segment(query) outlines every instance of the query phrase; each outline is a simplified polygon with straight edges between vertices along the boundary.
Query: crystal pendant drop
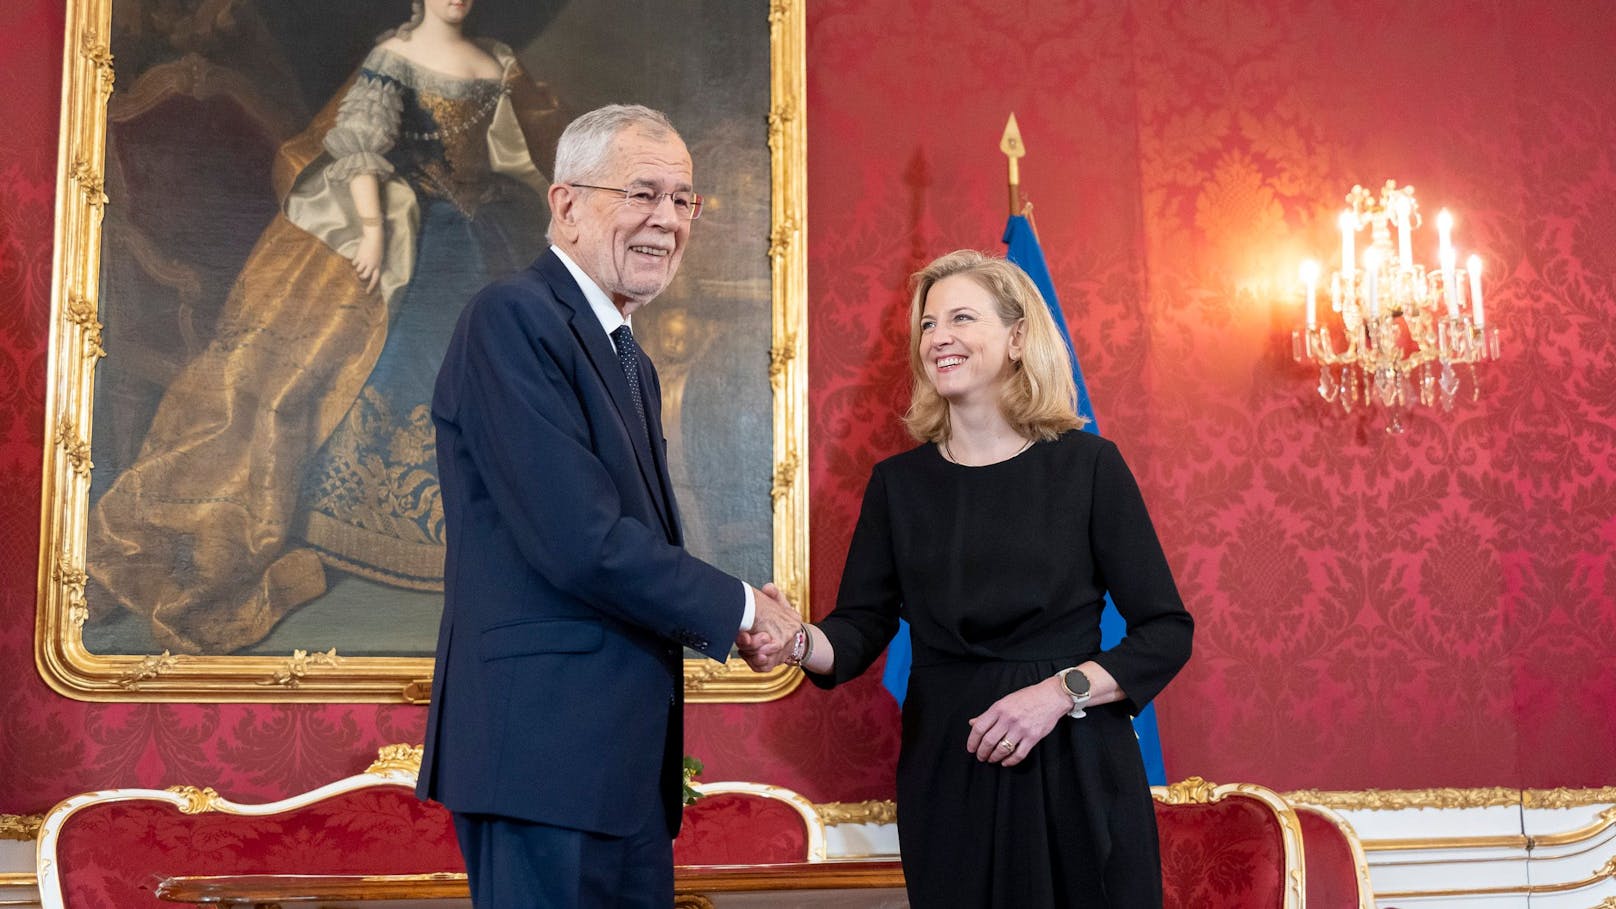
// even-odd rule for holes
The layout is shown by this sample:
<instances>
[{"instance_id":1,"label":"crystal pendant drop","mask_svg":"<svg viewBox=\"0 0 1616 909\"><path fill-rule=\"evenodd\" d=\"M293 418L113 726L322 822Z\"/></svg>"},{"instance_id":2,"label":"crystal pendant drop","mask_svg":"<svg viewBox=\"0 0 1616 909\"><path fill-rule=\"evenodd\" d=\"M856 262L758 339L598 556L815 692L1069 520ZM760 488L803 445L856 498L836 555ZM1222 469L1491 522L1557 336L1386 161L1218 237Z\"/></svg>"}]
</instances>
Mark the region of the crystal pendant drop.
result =
<instances>
[{"instance_id":1,"label":"crystal pendant drop","mask_svg":"<svg viewBox=\"0 0 1616 909\"><path fill-rule=\"evenodd\" d=\"M1331 370L1327 367L1321 367L1317 391L1325 401L1330 402L1334 400L1338 392L1338 386Z\"/></svg>"},{"instance_id":2,"label":"crystal pendant drop","mask_svg":"<svg viewBox=\"0 0 1616 909\"><path fill-rule=\"evenodd\" d=\"M1389 407L1396 403L1398 390L1396 374L1390 366L1382 366L1376 370L1374 381L1375 390L1384 406Z\"/></svg>"},{"instance_id":3,"label":"crystal pendant drop","mask_svg":"<svg viewBox=\"0 0 1616 909\"><path fill-rule=\"evenodd\" d=\"M1445 412L1451 412L1459 385L1458 377L1451 364L1445 363L1442 368L1439 383L1442 406Z\"/></svg>"}]
</instances>

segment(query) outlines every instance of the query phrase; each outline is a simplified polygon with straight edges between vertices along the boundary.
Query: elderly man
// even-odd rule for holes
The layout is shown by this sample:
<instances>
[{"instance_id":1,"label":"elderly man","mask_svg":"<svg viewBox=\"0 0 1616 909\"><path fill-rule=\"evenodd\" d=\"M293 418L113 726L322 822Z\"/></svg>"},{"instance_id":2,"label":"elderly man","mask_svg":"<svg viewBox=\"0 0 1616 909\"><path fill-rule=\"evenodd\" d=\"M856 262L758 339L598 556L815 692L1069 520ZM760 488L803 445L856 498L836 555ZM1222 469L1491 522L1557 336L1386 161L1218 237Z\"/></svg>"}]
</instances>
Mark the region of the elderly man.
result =
<instances>
[{"instance_id":1,"label":"elderly man","mask_svg":"<svg viewBox=\"0 0 1616 909\"><path fill-rule=\"evenodd\" d=\"M682 645L724 660L733 641L777 649L798 632L800 619L771 586L760 592L685 552L665 457L656 370L634 341L630 316L671 283L701 207L686 146L664 115L643 107L611 105L580 116L561 136L549 195L551 249L526 270L483 289L464 310L439 374L432 407L447 527L446 591L419 791L452 809L477 907L671 906L672 840L681 819Z\"/></svg>"}]
</instances>

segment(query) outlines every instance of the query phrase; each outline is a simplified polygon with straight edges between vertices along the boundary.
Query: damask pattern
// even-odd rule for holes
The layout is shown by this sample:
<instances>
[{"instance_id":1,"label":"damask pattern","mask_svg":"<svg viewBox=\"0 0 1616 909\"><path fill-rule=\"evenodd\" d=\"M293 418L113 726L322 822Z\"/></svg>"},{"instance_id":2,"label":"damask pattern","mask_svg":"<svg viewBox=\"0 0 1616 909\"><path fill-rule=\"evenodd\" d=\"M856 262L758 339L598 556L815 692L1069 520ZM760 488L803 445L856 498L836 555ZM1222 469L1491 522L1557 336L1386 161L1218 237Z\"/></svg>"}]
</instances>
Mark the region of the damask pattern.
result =
<instances>
[{"instance_id":1,"label":"damask pattern","mask_svg":"<svg viewBox=\"0 0 1616 909\"><path fill-rule=\"evenodd\" d=\"M1252 799L1236 797L1209 804L1155 805L1160 842L1165 906L1204 909L1220 907L1281 906L1286 885L1284 855L1277 818L1264 804Z\"/></svg>"},{"instance_id":2,"label":"damask pattern","mask_svg":"<svg viewBox=\"0 0 1616 909\"><path fill-rule=\"evenodd\" d=\"M1260 782L1277 789L1457 786L1589 786L1607 783L1616 725L1616 173L1616 70L1608 64L1616 23L1603 2L1412 4L1392 0L1302 7L1265 0L915 1L902 12L856 0L817 0L808 7L811 577L814 614L830 610L863 487L872 463L909 445L897 421L908 399L906 276L936 255L963 246L997 251L1006 209L998 135L1014 110L1028 146L1022 177L1104 431L1134 467L1199 632L1193 662L1157 702L1169 775ZM0 101L0 425L0 812L29 813L91 786L211 783L236 799L273 799L363 768L381 743L421 740L420 708L358 705L93 705L55 696L33 669L32 644L62 12L49 0L20 0L0 12L0 81ZM1333 214L1348 187L1393 177L1416 186L1425 205L1454 207L1462 235L1488 258L1489 308L1503 335L1504 358L1484 371L1480 401L1462 400L1451 415L1417 411L1405 435L1389 438L1373 416L1327 411L1289 355L1296 259L1330 250ZM899 716L876 670L830 694L804 689L770 705L692 705L686 747L707 763L705 778L768 780L818 801L891 798Z\"/></svg>"}]
</instances>

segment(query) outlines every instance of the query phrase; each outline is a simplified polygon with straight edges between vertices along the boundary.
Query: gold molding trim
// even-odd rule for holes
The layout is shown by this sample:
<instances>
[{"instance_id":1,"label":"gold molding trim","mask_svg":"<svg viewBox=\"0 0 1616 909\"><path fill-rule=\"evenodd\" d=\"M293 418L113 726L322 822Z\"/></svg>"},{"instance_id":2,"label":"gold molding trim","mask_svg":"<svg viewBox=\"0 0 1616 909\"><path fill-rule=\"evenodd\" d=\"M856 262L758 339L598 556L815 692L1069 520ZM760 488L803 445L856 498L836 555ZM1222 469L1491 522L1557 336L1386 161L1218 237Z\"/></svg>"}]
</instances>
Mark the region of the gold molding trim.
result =
<instances>
[{"instance_id":1,"label":"gold molding trim","mask_svg":"<svg viewBox=\"0 0 1616 909\"><path fill-rule=\"evenodd\" d=\"M828 826L847 824L894 824L896 820L896 803L892 800L870 800L859 802L838 802L816 803L814 808L824 824Z\"/></svg>"},{"instance_id":2,"label":"gold molding trim","mask_svg":"<svg viewBox=\"0 0 1616 909\"><path fill-rule=\"evenodd\" d=\"M1402 790L1382 790L1372 789L1357 791L1299 790L1283 793L1285 800L1341 810L1397 810L1435 808L1444 809L1519 806L1522 801L1522 790L1499 787L1491 788L1441 788Z\"/></svg>"},{"instance_id":3,"label":"gold molding trim","mask_svg":"<svg viewBox=\"0 0 1616 909\"><path fill-rule=\"evenodd\" d=\"M798 452L806 450L808 386L807 253L804 242L780 243L782 235L803 236L806 223L806 11L802 0L772 0L768 13L770 39L770 109L766 134L770 152L771 221L770 244L772 335L769 372L773 401L773 470L771 487L774 578L806 620L809 616L809 514L807 465ZM688 702L763 702L785 696L803 682L801 670L784 666L755 675L741 659L732 658L716 669L710 661L684 661Z\"/></svg>"},{"instance_id":4,"label":"gold molding trim","mask_svg":"<svg viewBox=\"0 0 1616 909\"><path fill-rule=\"evenodd\" d=\"M1532 895L1569 892L1588 888L1616 878L1616 855L1589 876L1581 879L1551 884L1528 884L1516 887L1434 890L1428 891L1399 891L1377 892L1376 897L1380 900L1428 897L1467 896L1494 896L1524 894ZM1606 904L1616 899L1607 898Z\"/></svg>"},{"instance_id":5,"label":"gold molding trim","mask_svg":"<svg viewBox=\"0 0 1616 909\"><path fill-rule=\"evenodd\" d=\"M1362 841L1364 851L1377 853L1459 849L1512 849L1526 851L1532 847L1532 838L1522 835L1494 835L1486 836L1427 837L1386 839L1367 839Z\"/></svg>"},{"instance_id":6,"label":"gold molding trim","mask_svg":"<svg viewBox=\"0 0 1616 909\"><path fill-rule=\"evenodd\" d=\"M1555 809L1581 807L1599 804L1616 804L1616 787L1592 788L1581 788L1577 789L1560 787L1551 789L1526 789L1521 792L1523 807L1530 809Z\"/></svg>"},{"instance_id":7,"label":"gold molding trim","mask_svg":"<svg viewBox=\"0 0 1616 909\"><path fill-rule=\"evenodd\" d=\"M30 815L0 814L0 840L13 840L24 841L36 839L43 820L43 815Z\"/></svg>"},{"instance_id":8,"label":"gold molding trim","mask_svg":"<svg viewBox=\"0 0 1616 909\"><path fill-rule=\"evenodd\" d=\"M58 150L51 325L44 426L53 443L44 447L34 660L45 682L61 696L90 701L422 703L430 694L430 657L338 657L334 651L297 651L288 656L197 656L178 654L95 654L85 648L82 576L86 563L95 369L104 355L99 307L102 218L109 201L106 165L108 108L116 78L110 38L113 0L66 0L62 71L62 115ZM805 4L799 0L758 1L755 14L769 16L770 86L767 131L770 159L771 211L768 238L772 288L769 369L773 417L771 486L774 577L807 618L809 538L807 446L806 49ZM723 662L685 659L683 669L689 702L761 702L783 697L802 683L802 672L790 666L755 675L740 658Z\"/></svg>"},{"instance_id":9,"label":"gold molding trim","mask_svg":"<svg viewBox=\"0 0 1616 909\"><path fill-rule=\"evenodd\" d=\"M1556 833L1537 835L1515 835L1408 838L1367 840L1363 843L1365 850L1378 852L1446 849L1474 849L1505 848L1522 850L1529 853L1540 848L1572 845L1593 839L1616 825L1616 806L1599 813L1597 819L1581 827Z\"/></svg>"},{"instance_id":10,"label":"gold molding trim","mask_svg":"<svg viewBox=\"0 0 1616 909\"><path fill-rule=\"evenodd\" d=\"M1559 833L1528 837L1528 849L1534 849L1540 847L1556 847L1578 843L1596 837L1616 824L1616 807L1611 807L1600 813L1598 819L1582 827Z\"/></svg>"}]
</instances>

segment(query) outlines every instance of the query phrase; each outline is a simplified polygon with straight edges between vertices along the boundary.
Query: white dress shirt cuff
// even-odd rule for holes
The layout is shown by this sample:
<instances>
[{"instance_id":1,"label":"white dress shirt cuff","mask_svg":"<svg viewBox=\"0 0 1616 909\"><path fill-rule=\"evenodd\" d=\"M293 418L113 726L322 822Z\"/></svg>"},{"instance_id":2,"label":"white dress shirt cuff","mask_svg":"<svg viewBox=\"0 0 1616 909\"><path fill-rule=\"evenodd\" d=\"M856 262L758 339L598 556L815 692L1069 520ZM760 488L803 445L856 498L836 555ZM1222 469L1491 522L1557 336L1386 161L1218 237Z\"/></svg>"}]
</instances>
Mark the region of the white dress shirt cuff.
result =
<instances>
[{"instance_id":1,"label":"white dress shirt cuff","mask_svg":"<svg viewBox=\"0 0 1616 909\"><path fill-rule=\"evenodd\" d=\"M743 582L743 589L745 601L740 631L747 632L751 631L755 617L756 607L753 589L750 585Z\"/></svg>"}]
</instances>

